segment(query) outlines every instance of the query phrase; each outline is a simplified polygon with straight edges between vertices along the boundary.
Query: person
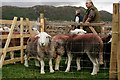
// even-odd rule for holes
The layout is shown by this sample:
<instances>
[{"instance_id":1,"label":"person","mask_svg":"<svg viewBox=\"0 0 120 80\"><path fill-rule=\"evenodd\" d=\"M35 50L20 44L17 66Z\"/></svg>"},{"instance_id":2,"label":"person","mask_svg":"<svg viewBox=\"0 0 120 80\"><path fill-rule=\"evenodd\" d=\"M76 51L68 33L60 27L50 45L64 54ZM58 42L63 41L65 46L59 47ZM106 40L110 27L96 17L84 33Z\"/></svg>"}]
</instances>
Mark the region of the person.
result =
<instances>
[{"instance_id":1,"label":"person","mask_svg":"<svg viewBox=\"0 0 120 80\"><path fill-rule=\"evenodd\" d=\"M80 10L78 10L80 9L76 10L76 14L74 19L74 23L75 22L79 23L82 22L83 18L80 14ZM76 28L79 29L80 29L80 26L75 26L75 30Z\"/></svg>"},{"instance_id":2,"label":"person","mask_svg":"<svg viewBox=\"0 0 120 80\"><path fill-rule=\"evenodd\" d=\"M100 16L99 12L95 6L94 5L92 1L91 0L87 0L86 3L86 5L87 9L83 19L84 24L85 23L99 23L100 21ZM101 28L98 26L94 27L96 26L92 26L95 30L97 33L101 33ZM91 33L92 32L88 26L86 26L82 28L89 33ZM100 62L98 63L103 64L103 54L101 51L99 58L100 56Z\"/></svg>"},{"instance_id":3,"label":"person","mask_svg":"<svg viewBox=\"0 0 120 80\"><path fill-rule=\"evenodd\" d=\"M94 5L92 1L91 0L87 0L86 3L86 5L87 9L83 19L84 24L85 23L89 23L87 22L92 23L99 23L100 21L100 16L99 12L95 6ZM100 33L101 32L101 28L99 26L95 27L93 25L93 27L97 33ZM82 29L86 30L89 34L90 33L92 32L88 26L87 26Z\"/></svg>"}]
</instances>

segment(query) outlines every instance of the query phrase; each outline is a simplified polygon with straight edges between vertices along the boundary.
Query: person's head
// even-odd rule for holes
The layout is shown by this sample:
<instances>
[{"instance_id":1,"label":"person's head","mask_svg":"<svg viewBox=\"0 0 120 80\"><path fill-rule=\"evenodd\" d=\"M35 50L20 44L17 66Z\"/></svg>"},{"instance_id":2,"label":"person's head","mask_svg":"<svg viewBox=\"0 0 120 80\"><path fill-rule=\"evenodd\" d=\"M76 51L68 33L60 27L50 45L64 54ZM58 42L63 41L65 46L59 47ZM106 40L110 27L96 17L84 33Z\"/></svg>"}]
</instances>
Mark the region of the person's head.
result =
<instances>
[{"instance_id":1,"label":"person's head","mask_svg":"<svg viewBox=\"0 0 120 80\"><path fill-rule=\"evenodd\" d=\"M88 8L92 6L93 4L94 3L90 0L87 0L86 3L86 7Z\"/></svg>"},{"instance_id":2,"label":"person's head","mask_svg":"<svg viewBox=\"0 0 120 80\"><path fill-rule=\"evenodd\" d=\"M76 9L76 15L80 13L80 12L79 8L77 11Z\"/></svg>"}]
</instances>

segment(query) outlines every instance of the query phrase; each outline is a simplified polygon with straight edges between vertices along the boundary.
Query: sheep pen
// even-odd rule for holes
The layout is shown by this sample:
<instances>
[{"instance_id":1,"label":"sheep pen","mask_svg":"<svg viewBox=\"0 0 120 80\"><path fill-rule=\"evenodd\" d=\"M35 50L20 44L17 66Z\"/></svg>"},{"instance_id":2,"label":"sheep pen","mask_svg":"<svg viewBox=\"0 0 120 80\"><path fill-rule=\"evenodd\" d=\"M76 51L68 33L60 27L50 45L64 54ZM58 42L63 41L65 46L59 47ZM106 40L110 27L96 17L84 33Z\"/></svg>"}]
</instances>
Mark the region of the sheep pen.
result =
<instances>
[{"instance_id":1,"label":"sheep pen","mask_svg":"<svg viewBox=\"0 0 120 80\"><path fill-rule=\"evenodd\" d=\"M19 62L14 65L15 64L4 65L2 71L3 69L3 78L5 78L8 76L4 74L8 71L7 70L9 70L10 68L11 72L7 75L9 75L8 78L13 77L18 75L20 76L16 78L22 78L20 77L27 78L36 78L34 77L41 78L65 78L65 79L68 78L79 78L81 79L88 78L88 76L92 79L96 79L97 77L97 79L101 78L105 78L105 79L109 78L109 66L105 68L103 64L100 68L100 73L99 71L98 75L94 76L91 76L89 72L92 70L92 64L89 60L87 56L88 55L83 55L81 58L80 63L82 70L78 71L75 69L77 68L76 64L76 60L73 58L72 64L71 67L71 71L68 73L63 72L65 71L66 67L65 60L66 62L66 57L67 56L63 55L62 59L61 59L59 67L59 71L54 71L56 72L52 74L48 73L49 71L48 62L50 61L46 60L45 61L45 70L46 74L44 75L40 75L40 71L39 67L37 67L34 65L35 63L34 59L32 59L29 61L29 65L28 69L26 66L25 68L23 64L22 66ZM58 26L60 27L55 26L57 27L55 28L60 28L62 30L66 30L66 27L61 26L63 27ZM54 69L55 65L55 59L53 59L53 69L56 70ZM55 34L53 32L53 35L59 34L61 33L57 32L59 33L56 32ZM15 75L11 73L17 73L16 71L19 71L18 74L15 74ZM65 35L67 34L62 33ZM11 71L15 71L16 72L13 72ZM83 63L88 63L86 64ZM6 70L7 67L8 69ZM47 32L47 29L46 30ZM17 69L19 70L16 70ZM52 77L49 77L50 76Z\"/></svg>"},{"instance_id":2,"label":"sheep pen","mask_svg":"<svg viewBox=\"0 0 120 80\"><path fill-rule=\"evenodd\" d=\"M65 63L66 59L66 55L63 55L61 59L59 67L59 71L56 71L52 74L49 73L49 65L45 65L45 70L46 74L45 75L41 75L40 73L40 69L34 65L35 63L34 59L30 59L29 62L29 68L23 66L25 65L21 64L20 63L20 62L15 63L17 64L12 64L4 65L2 69L3 76L3 80L5 78L30 78L51 79L57 78L61 79L70 79L68 78L75 79L90 79L94 80L98 79L109 79L119 77L119 58L118 54L115 54L116 51L118 53L119 51L117 47L119 46L119 35L118 35L120 27L115 25L120 23L114 23L113 23L112 27L109 27L109 26L103 29L109 30L104 32L103 32L99 35L103 41L104 46L103 53L103 60L104 64L100 66L100 72L96 75L92 76L90 73L90 72L92 69L93 64L90 61L86 54L82 55L80 60L81 70L76 70L77 68L76 63L76 59L74 56L71 64L72 64L71 67L70 72L65 73L65 70L67 65ZM58 25L57 22L50 22L46 23L46 25L45 23L41 25L47 26L46 27L42 29L45 29L47 33L53 36L57 35L58 34L62 34L67 35L68 30L67 32L68 25L69 23L69 25L73 24L70 22L67 24L64 24L68 22L62 22L61 21ZM116 20L118 20L117 22L120 20L116 18L118 17L117 12L114 12L113 17L114 15L113 21ZM74 26L75 25L87 25L92 26L92 24L79 24L73 23ZM55 67L55 63L56 65L55 59L53 59L53 67ZM45 64L46 64L50 61L46 60L45 59ZM112 34L106 34L110 32L111 32L111 28L112 28ZM107 25L102 25L102 27L105 27ZM114 26L118 27L116 28L118 29L114 29ZM93 29L93 33L96 34L96 33ZM114 4L115 5L114 7L118 6L115 4ZM56 55L53 57L56 58ZM99 25L97 24L96 24L97 26ZM43 31L45 30L40 30ZM112 49L111 47L112 44ZM114 11L116 11L115 9ZM112 39L112 43L111 41ZM55 29L52 29L53 28Z\"/></svg>"}]
</instances>

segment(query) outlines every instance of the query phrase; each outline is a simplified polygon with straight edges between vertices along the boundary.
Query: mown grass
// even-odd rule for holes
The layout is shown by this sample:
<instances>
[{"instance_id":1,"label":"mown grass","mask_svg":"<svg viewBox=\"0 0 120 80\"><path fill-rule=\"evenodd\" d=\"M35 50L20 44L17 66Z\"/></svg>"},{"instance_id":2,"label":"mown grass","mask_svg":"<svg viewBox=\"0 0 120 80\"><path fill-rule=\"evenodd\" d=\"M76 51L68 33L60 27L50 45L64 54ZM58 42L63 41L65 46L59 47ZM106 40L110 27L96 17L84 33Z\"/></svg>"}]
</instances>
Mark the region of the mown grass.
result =
<instances>
[{"instance_id":1,"label":"mown grass","mask_svg":"<svg viewBox=\"0 0 120 80\"><path fill-rule=\"evenodd\" d=\"M64 72L66 67L65 63L64 65L65 58L64 61L63 59L60 65L61 65L60 67L60 71L55 71L55 73L50 73L49 71L48 60L45 61L45 64L48 66L45 66L45 70L46 74L42 75L41 73L40 75L40 68L35 66L34 64L34 60L29 61L29 66L27 69L24 65L24 64L19 63L21 62L14 64L4 65L2 69L2 77L5 78L29 78L33 79L38 78L54 79L58 78L56 79L60 78L64 79L68 78L67 79L71 78L84 79L89 79L87 80L92 79L96 79L94 80L101 79L108 79L109 77L109 72L108 74L109 70L107 69L100 69L100 71L97 75L93 76L90 75L91 70L92 72L92 67L89 66L89 68L82 68L82 70L81 71L77 71L75 66L76 66L75 61L72 62L72 64L71 71L66 73ZM53 66L55 63L55 61L53 61ZM82 64L81 66L83 67Z\"/></svg>"}]
</instances>

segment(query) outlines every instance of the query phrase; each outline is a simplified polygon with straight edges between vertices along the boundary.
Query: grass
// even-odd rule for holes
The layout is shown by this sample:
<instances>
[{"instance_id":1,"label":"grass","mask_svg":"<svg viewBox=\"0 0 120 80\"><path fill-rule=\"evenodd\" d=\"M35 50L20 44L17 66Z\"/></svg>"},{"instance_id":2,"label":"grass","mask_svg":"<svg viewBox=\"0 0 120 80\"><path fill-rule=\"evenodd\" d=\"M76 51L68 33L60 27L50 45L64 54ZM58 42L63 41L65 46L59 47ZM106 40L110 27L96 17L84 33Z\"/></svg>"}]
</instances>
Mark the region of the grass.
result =
<instances>
[{"instance_id":1,"label":"grass","mask_svg":"<svg viewBox=\"0 0 120 80\"><path fill-rule=\"evenodd\" d=\"M90 75L91 70L92 72L92 67L88 68L82 68L82 70L81 71L77 71L75 66L76 66L75 61L72 62L72 65L75 65L71 67L71 71L66 73L64 71L66 67L65 63L64 65L65 58L63 61L62 59L60 66L61 64L60 69L60 71L55 71L55 73L50 73L49 71L48 60L45 61L45 64L48 66L45 66L45 70L46 74L42 75L41 73L40 75L40 68L35 66L34 64L34 60L31 60L29 63L29 67L27 68L23 65L25 64L22 64L19 62L15 64L4 65L2 69L2 77L5 78L33 78L31 79L38 78L45 78L43 79L47 78L51 79L58 78L56 79L61 78L63 79L68 78L72 78L87 79L96 79L94 80L99 79L105 79L109 78L109 70L105 69L101 69L99 73L97 75L93 76ZM53 60L53 64L55 63Z\"/></svg>"}]
</instances>

